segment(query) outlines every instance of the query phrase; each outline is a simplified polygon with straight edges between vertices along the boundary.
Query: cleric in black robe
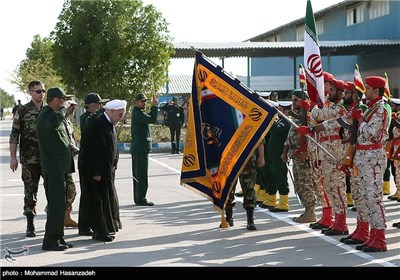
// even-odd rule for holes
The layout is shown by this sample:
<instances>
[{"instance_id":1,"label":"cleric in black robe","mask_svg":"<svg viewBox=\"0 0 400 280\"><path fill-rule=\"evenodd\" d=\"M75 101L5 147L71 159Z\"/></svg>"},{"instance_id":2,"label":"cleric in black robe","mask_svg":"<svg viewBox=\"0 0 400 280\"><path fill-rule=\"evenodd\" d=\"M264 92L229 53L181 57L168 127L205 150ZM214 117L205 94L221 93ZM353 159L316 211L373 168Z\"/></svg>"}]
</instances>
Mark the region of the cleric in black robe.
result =
<instances>
[{"instance_id":1,"label":"cleric in black robe","mask_svg":"<svg viewBox=\"0 0 400 280\"><path fill-rule=\"evenodd\" d=\"M118 196L114 184L115 171L117 167L118 159L117 137L115 129L115 125L122 119L125 113L127 101L122 100L111 100L104 106L105 112L100 114L95 118L82 139L78 162L78 166L83 175L84 183L88 190L90 209L89 215L93 232L93 239L108 242L112 241L114 238L113 234L123 227L122 226L119 215L119 207Z\"/></svg>"}]
</instances>

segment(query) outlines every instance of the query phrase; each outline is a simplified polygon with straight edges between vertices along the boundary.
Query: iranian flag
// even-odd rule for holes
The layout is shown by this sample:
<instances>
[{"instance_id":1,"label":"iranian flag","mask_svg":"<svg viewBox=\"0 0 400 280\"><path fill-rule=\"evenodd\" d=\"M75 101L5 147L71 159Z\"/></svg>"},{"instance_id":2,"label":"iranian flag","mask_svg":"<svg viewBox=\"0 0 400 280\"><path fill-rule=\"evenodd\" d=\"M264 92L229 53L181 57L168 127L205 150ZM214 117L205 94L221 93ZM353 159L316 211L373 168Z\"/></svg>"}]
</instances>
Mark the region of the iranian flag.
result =
<instances>
[{"instance_id":1,"label":"iranian flag","mask_svg":"<svg viewBox=\"0 0 400 280\"><path fill-rule=\"evenodd\" d=\"M317 37L315 20L310 0L307 0L307 4L305 24L304 41L304 61L306 77L307 90L310 100L317 103L320 108L322 108L325 102L324 89L324 82L323 73L322 60L318 43L318 37Z\"/></svg>"},{"instance_id":2,"label":"iranian flag","mask_svg":"<svg viewBox=\"0 0 400 280\"><path fill-rule=\"evenodd\" d=\"M354 82L355 88L359 91L364 94L366 90L364 84L364 83L359 70L358 64L355 64L354 78Z\"/></svg>"},{"instance_id":3,"label":"iranian flag","mask_svg":"<svg viewBox=\"0 0 400 280\"><path fill-rule=\"evenodd\" d=\"M304 68L302 64L299 64L299 75L300 85L303 90L304 85L306 85L306 76Z\"/></svg>"}]
</instances>

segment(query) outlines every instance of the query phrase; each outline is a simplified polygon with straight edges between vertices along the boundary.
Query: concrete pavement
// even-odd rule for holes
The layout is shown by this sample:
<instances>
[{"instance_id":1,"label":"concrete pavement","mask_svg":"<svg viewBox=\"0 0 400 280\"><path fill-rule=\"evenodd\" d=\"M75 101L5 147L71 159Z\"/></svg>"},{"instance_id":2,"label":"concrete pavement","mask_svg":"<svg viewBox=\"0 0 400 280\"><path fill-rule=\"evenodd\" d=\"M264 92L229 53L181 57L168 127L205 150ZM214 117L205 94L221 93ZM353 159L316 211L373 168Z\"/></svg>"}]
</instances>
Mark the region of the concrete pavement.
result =
<instances>
[{"instance_id":1,"label":"concrete pavement","mask_svg":"<svg viewBox=\"0 0 400 280\"><path fill-rule=\"evenodd\" d=\"M46 204L42 182L39 188L37 215L35 222L38 237L25 238L26 220L22 215L23 203L23 190L20 167L14 174L9 167L8 138L11 126L11 120L0 121L1 207L1 264L3 272L12 273L14 267L17 272L27 268L35 268L44 267L48 270L83 268L96 270L102 267L127 269L138 267L225 267L229 266L252 267L378 267L400 267L400 230L392 227L392 223L400 221L400 203L385 199L388 224L387 233L388 251L380 253L365 253L355 250L355 246L344 245L338 241L341 237L330 237L308 228L308 224L298 224L291 221L292 217L299 215L303 210L294 193L292 183L289 198L291 210L287 213L273 213L261 208L255 209L255 220L258 230L254 231L246 231L246 214L239 199L234 212L235 226L227 229L219 229L220 214L213 209L211 202L194 192L180 186L180 172L182 156L165 153L151 153L150 160L148 199L156 204L152 207L134 206L132 195L131 159L129 154L122 154L116 174L116 183L120 204L120 213L124 229L117 233L114 242L102 243L77 234L77 229L65 229L65 241L73 243L75 247L61 252L50 252L41 250L46 218L44 210ZM78 219L79 189L78 173L74 174L78 192L73 209L73 218ZM349 232L355 229L355 212L348 210ZM28 248L26 252L13 256L14 261L6 257L7 253L6 248L16 251ZM317 207L317 216L321 215L321 207ZM394 182L390 190L395 191Z\"/></svg>"}]
</instances>

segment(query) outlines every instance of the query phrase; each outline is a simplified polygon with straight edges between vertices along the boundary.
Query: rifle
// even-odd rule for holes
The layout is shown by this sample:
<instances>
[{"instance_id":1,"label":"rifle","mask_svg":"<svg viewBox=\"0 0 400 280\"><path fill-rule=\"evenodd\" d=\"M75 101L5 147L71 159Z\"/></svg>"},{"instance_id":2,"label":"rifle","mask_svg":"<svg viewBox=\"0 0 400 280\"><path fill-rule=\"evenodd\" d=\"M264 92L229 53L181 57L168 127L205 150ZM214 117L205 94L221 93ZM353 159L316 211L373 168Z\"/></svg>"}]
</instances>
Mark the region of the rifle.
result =
<instances>
[{"instance_id":1,"label":"rifle","mask_svg":"<svg viewBox=\"0 0 400 280\"><path fill-rule=\"evenodd\" d=\"M345 156L342 161L342 165L346 167L352 167L353 165L353 161L355 154L356 150L357 134L358 126L358 122L357 120L353 118L352 120L352 124L350 128L350 141ZM353 109L357 109L359 108L359 104L358 91L356 95L357 96L356 100L356 104Z\"/></svg>"},{"instance_id":2,"label":"rifle","mask_svg":"<svg viewBox=\"0 0 400 280\"><path fill-rule=\"evenodd\" d=\"M300 148L299 148L301 160L304 162L307 156L307 151L306 146L307 144L305 135L300 135L298 144ZM304 69L302 65L300 63L299 67L300 85L302 92L302 99L304 100L306 99L306 95L304 91L305 79L303 81L302 77ZM304 109L301 110L300 122L302 126L307 126L307 113L308 111Z\"/></svg>"}]
</instances>

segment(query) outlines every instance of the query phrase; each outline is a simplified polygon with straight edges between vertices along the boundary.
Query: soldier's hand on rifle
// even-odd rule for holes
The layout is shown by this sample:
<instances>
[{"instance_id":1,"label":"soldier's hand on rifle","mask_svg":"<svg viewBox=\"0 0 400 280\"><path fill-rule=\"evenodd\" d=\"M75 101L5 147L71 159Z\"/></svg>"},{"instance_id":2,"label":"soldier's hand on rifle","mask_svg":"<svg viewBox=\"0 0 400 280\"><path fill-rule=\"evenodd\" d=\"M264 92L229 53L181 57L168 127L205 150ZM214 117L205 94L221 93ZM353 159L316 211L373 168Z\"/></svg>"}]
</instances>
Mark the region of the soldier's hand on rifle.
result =
<instances>
[{"instance_id":1,"label":"soldier's hand on rifle","mask_svg":"<svg viewBox=\"0 0 400 280\"><path fill-rule=\"evenodd\" d=\"M309 100L300 100L299 104L302 109L305 110L311 110L313 107L317 106L317 103L313 102Z\"/></svg>"},{"instance_id":2,"label":"soldier's hand on rifle","mask_svg":"<svg viewBox=\"0 0 400 280\"><path fill-rule=\"evenodd\" d=\"M296 128L296 131L301 135L312 134L313 132L312 128L308 126L298 126L300 127Z\"/></svg>"},{"instance_id":3,"label":"soldier's hand on rifle","mask_svg":"<svg viewBox=\"0 0 400 280\"><path fill-rule=\"evenodd\" d=\"M363 114L361 109L353 109L351 112L351 116L360 123L360 121L363 117Z\"/></svg>"},{"instance_id":4,"label":"soldier's hand on rifle","mask_svg":"<svg viewBox=\"0 0 400 280\"><path fill-rule=\"evenodd\" d=\"M348 167L347 167L343 165L339 166L341 167L337 167L338 169L339 170L343 172L348 177L352 176L351 175L349 170Z\"/></svg>"}]
</instances>

